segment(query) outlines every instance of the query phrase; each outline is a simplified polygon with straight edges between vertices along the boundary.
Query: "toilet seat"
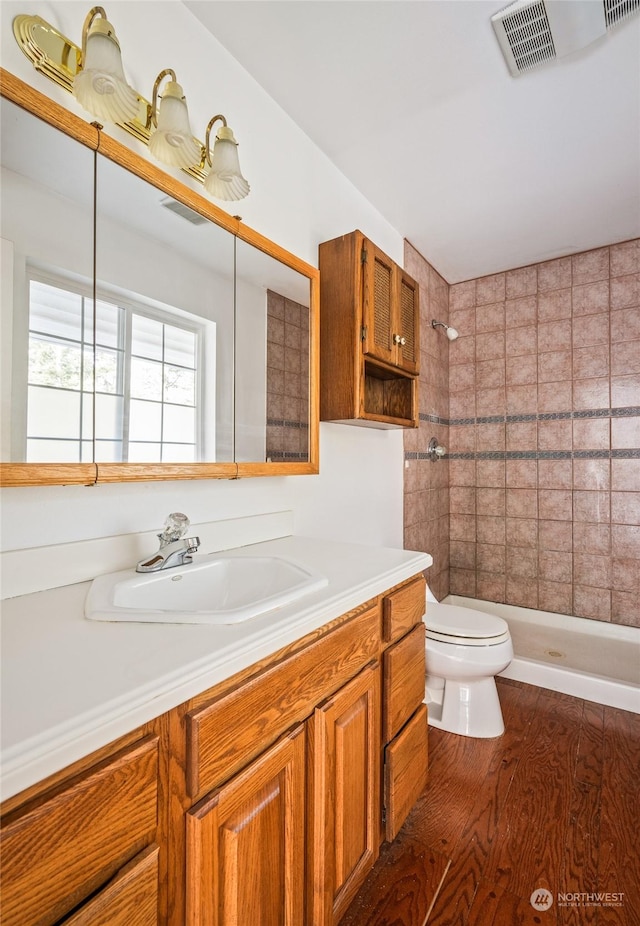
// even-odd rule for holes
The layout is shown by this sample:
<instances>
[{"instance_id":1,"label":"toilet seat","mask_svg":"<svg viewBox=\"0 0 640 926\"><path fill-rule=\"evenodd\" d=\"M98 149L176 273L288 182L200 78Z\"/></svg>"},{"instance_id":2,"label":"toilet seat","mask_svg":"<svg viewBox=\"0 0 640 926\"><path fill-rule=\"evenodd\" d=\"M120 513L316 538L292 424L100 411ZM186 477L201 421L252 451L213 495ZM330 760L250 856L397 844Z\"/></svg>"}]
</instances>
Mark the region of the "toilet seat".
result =
<instances>
[{"instance_id":1,"label":"toilet seat","mask_svg":"<svg viewBox=\"0 0 640 926\"><path fill-rule=\"evenodd\" d=\"M445 643L469 646L491 646L506 642L510 637L508 625L502 618L482 612L454 605L441 605L437 603L429 602L426 610L425 621L427 638Z\"/></svg>"}]
</instances>

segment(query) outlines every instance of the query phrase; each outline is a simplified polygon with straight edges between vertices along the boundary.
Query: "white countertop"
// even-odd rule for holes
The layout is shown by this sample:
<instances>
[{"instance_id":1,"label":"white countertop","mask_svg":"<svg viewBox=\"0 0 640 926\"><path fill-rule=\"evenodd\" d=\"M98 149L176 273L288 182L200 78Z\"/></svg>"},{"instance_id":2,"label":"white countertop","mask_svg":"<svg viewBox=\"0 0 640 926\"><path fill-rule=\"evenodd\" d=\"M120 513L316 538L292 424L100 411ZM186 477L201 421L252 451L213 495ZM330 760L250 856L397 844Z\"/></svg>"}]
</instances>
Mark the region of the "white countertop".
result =
<instances>
[{"instance_id":1,"label":"white countertop","mask_svg":"<svg viewBox=\"0 0 640 926\"><path fill-rule=\"evenodd\" d=\"M1 623L2 658L1 681L1 795L4 800L53 773L309 633L373 597L431 566L429 554L291 536L242 547L239 553L287 556L327 576L328 586L296 602L240 624L223 626L93 622L84 618L84 602L90 583L85 582L13 598L4 602Z\"/></svg>"}]
</instances>

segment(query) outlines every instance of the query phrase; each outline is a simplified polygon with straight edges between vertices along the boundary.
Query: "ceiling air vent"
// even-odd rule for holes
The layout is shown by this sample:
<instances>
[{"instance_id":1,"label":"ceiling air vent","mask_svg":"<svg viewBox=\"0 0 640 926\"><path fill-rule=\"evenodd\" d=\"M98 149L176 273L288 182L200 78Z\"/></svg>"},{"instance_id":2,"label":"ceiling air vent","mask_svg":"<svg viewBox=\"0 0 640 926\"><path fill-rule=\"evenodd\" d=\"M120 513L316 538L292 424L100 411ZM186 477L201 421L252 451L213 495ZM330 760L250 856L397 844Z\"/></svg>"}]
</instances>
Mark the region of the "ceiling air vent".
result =
<instances>
[{"instance_id":1,"label":"ceiling air vent","mask_svg":"<svg viewBox=\"0 0 640 926\"><path fill-rule=\"evenodd\" d=\"M617 21L631 14L640 4L640 0L550 0L518 0L490 18L512 76L516 76L547 61L562 57L585 47L606 34L609 15ZM608 14L607 7L623 9L613 9Z\"/></svg>"},{"instance_id":2,"label":"ceiling air vent","mask_svg":"<svg viewBox=\"0 0 640 926\"><path fill-rule=\"evenodd\" d=\"M630 16L640 11L640 0L603 0L604 4L604 12L607 29L610 29Z\"/></svg>"},{"instance_id":3,"label":"ceiling air vent","mask_svg":"<svg viewBox=\"0 0 640 926\"><path fill-rule=\"evenodd\" d=\"M177 201L171 197L167 196L160 201L161 206L178 215L195 225L199 225L207 223L208 219L193 210L182 203Z\"/></svg>"},{"instance_id":4,"label":"ceiling air vent","mask_svg":"<svg viewBox=\"0 0 640 926\"><path fill-rule=\"evenodd\" d=\"M528 0L519 0L491 18L492 24L512 75L516 76L520 73L556 57L554 43L544 3L539 0L532 2Z\"/></svg>"}]
</instances>

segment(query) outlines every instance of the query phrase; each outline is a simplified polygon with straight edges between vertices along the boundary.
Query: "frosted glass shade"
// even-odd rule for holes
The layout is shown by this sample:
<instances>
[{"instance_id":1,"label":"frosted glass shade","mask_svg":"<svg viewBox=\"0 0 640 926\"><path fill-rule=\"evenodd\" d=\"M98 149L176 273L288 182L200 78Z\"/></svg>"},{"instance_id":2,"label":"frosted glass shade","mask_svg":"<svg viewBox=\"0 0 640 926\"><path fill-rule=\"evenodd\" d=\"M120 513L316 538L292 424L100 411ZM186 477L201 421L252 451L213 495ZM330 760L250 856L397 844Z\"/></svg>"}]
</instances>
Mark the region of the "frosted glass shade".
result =
<instances>
[{"instance_id":1,"label":"frosted glass shade","mask_svg":"<svg viewBox=\"0 0 640 926\"><path fill-rule=\"evenodd\" d=\"M237 201L247 196L250 190L249 184L242 175L239 163L237 144L232 132L228 127L224 126L219 132L215 142L211 162L211 169L206 178L204 184L205 189L211 196L224 201Z\"/></svg>"},{"instance_id":2,"label":"frosted glass shade","mask_svg":"<svg viewBox=\"0 0 640 926\"><path fill-rule=\"evenodd\" d=\"M163 163L185 169L199 164L201 159L201 146L194 138L190 126L187 106L181 86L174 81L170 81L166 87L159 106L157 121L157 128L150 138L149 147L151 154Z\"/></svg>"},{"instance_id":3,"label":"frosted glass shade","mask_svg":"<svg viewBox=\"0 0 640 926\"><path fill-rule=\"evenodd\" d=\"M92 25L87 38L86 47L82 70L74 77L73 92L80 105L102 122L120 123L134 120L138 112L138 96L135 90L127 84L124 74L119 46L112 26L104 19L96 19Z\"/></svg>"}]
</instances>

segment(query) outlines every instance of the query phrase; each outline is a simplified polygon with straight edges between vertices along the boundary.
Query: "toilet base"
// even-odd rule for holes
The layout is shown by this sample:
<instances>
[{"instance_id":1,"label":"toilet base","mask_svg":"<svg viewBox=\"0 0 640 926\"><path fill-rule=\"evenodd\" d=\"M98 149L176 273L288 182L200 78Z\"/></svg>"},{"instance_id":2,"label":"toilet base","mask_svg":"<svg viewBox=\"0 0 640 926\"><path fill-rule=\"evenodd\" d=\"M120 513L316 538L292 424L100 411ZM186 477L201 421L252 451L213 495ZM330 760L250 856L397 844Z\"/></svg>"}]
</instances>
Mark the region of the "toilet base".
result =
<instances>
[{"instance_id":1,"label":"toilet base","mask_svg":"<svg viewBox=\"0 0 640 926\"><path fill-rule=\"evenodd\" d=\"M427 684L425 702L428 708L428 723L433 727L461 735L478 738L491 738L499 736L504 732L504 724L495 679L492 677L472 680L446 680L443 687L431 687Z\"/></svg>"}]
</instances>

